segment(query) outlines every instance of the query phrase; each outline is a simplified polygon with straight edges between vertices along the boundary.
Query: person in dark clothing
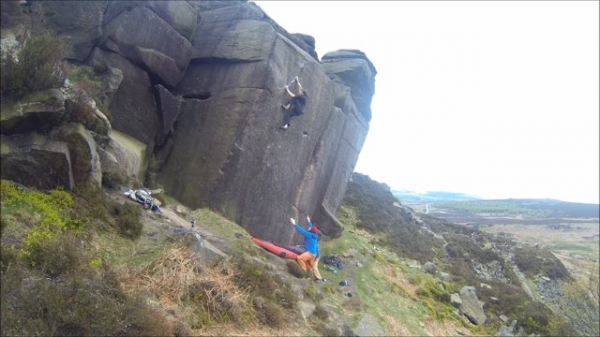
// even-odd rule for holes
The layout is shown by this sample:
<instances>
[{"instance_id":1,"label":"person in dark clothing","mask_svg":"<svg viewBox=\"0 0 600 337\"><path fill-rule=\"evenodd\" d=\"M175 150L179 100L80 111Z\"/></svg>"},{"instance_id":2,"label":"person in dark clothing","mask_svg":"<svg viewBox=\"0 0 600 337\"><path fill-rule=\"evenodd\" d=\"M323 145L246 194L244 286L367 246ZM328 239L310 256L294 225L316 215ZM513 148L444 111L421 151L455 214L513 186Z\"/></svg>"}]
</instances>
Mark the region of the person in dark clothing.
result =
<instances>
[{"instance_id":1,"label":"person in dark clothing","mask_svg":"<svg viewBox=\"0 0 600 337\"><path fill-rule=\"evenodd\" d=\"M299 81L299 77L296 77L295 80L298 86L298 94L292 93L289 89L289 84L284 87L287 93L292 97L288 103L281 107L286 110L284 117L284 125L279 128L286 130L290 125L291 120L293 117L300 116L304 111L308 94L306 90L302 86Z\"/></svg>"}]
</instances>

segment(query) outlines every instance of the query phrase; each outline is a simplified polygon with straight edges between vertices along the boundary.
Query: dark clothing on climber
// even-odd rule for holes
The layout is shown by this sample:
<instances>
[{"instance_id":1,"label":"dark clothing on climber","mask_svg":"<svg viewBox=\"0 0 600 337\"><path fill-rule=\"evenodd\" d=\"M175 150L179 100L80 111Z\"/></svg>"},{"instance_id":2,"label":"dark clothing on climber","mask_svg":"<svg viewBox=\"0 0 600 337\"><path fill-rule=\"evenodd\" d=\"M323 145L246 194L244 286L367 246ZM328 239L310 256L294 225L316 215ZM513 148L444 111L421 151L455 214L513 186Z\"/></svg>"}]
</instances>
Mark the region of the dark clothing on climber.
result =
<instances>
[{"instance_id":1,"label":"dark clothing on climber","mask_svg":"<svg viewBox=\"0 0 600 337\"><path fill-rule=\"evenodd\" d=\"M298 93L296 94L292 93L289 89L289 85L286 85L284 88L288 94L292 97L286 105L282 105L282 108L286 110L284 117L284 125L280 128L285 130L289 127L291 119L294 117L299 116L303 114L306 104L307 97L308 95L306 90L302 86L299 81L299 77L296 77L295 80L298 86Z\"/></svg>"},{"instance_id":2,"label":"dark clothing on climber","mask_svg":"<svg viewBox=\"0 0 600 337\"><path fill-rule=\"evenodd\" d=\"M286 112L284 116L284 124L290 124L290 122L293 117L300 116L304 111L306 103L307 97L303 94L299 94L290 99L289 103L290 107Z\"/></svg>"}]
</instances>

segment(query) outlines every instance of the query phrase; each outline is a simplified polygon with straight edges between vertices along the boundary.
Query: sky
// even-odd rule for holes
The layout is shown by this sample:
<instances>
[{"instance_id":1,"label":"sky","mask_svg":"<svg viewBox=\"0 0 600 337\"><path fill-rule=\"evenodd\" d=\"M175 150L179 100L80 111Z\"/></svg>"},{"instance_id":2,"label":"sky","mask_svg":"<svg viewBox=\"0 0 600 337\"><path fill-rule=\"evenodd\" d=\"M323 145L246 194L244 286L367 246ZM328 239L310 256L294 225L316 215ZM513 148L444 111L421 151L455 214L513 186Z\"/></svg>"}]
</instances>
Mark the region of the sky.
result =
<instances>
[{"instance_id":1,"label":"sky","mask_svg":"<svg viewBox=\"0 0 600 337\"><path fill-rule=\"evenodd\" d=\"M343 49L358 49L365 53L377 70L369 132L354 170L397 190L458 192L489 199L500 198L548 198L575 202L600 203L600 110L599 1L253 1L288 32L308 34L315 38L317 54L321 57L328 52Z\"/></svg>"}]
</instances>

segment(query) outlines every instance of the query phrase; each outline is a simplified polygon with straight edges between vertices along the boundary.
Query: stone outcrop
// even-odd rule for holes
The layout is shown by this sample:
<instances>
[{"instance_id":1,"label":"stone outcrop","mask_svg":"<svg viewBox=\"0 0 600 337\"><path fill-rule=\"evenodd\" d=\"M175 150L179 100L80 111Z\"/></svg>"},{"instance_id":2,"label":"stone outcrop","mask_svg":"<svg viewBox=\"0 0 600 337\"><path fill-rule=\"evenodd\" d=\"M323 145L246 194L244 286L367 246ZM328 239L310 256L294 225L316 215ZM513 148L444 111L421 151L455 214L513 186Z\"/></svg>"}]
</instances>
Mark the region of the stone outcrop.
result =
<instances>
[{"instance_id":1,"label":"stone outcrop","mask_svg":"<svg viewBox=\"0 0 600 337\"><path fill-rule=\"evenodd\" d=\"M27 186L32 186L43 189L51 189L61 185L70 190L74 185L74 182L68 145L64 142L50 139L44 135L36 132L32 132L8 136L0 135L1 150L0 155L0 159L2 179L15 181Z\"/></svg>"},{"instance_id":2,"label":"stone outcrop","mask_svg":"<svg viewBox=\"0 0 600 337\"><path fill-rule=\"evenodd\" d=\"M29 94L17 102L8 102L2 101L0 117L0 130L3 135L32 132L38 130L48 130L58 125L59 122L65 113L65 97L62 91L57 89L50 89Z\"/></svg>"},{"instance_id":3,"label":"stone outcrop","mask_svg":"<svg viewBox=\"0 0 600 337\"><path fill-rule=\"evenodd\" d=\"M68 57L100 70L102 86L94 99L110 112L110 124L96 108L86 110L67 98L41 109L31 105L21 117L2 113L3 157L14 166L19 162L14 154L4 156L4 136L35 132L45 128L67 131L76 139L66 141L58 131L48 133L49 148L58 152L64 163L77 166L59 176L68 188L85 181L106 181L102 175L125 178L133 177L151 187L162 186L169 195L194 208L210 207L246 228L252 235L281 242L301 241L300 237L287 222L289 218L310 215L324 233L333 237L340 235L343 227L335 217L369 128L371 99L374 93L375 68L362 51L343 50L327 53L320 62L315 50L315 38L302 34L290 34L253 3L242 1L98 1L94 3L62 1L38 3L33 1L30 8L42 18L41 22L63 34L69 43ZM308 91L309 98L304 115L295 118L287 131L278 130L284 116L280 105L289 99L283 88L297 76ZM79 123L84 127L62 126L67 123ZM55 141L63 147L50 146Z\"/></svg>"},{"instance_id":4,"label":"stone outcrop","mask_svg":"<svg viewBox=\"0 0 600 337\"><path fill-rule=\"evenodd\" d=\"M485 314L483 309L482 304L477 297L476 291L474 287L465 286L461 289L460 294L460 299L461 301L459 309L461 313L462 313L468 318L470 322L476 325L483 325L487 318Z\"/></svg>"}]
</instances>

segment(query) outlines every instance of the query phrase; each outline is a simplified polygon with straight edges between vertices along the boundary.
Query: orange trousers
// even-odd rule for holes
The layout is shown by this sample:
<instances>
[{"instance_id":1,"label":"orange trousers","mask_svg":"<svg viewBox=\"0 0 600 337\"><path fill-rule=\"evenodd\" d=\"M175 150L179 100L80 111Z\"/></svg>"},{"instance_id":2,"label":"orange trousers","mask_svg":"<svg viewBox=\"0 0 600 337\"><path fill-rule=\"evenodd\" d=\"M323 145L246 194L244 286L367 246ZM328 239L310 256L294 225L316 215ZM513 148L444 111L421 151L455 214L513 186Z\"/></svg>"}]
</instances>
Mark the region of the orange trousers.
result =
<instances>
[{"instance_id":1,"label":"orange trousers","mask_svg":"<svg viewBox=\"0 0 600 337\"><path fill-rule=\"evenodd\" d=\"M296 258L296 259L300 266L304 271L313 271L315 259L315 256L309 252L305 252L301 254Z\"/></svg>"}]
</instances>

